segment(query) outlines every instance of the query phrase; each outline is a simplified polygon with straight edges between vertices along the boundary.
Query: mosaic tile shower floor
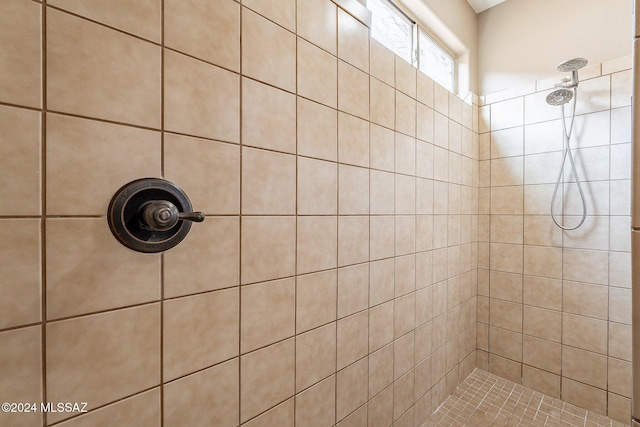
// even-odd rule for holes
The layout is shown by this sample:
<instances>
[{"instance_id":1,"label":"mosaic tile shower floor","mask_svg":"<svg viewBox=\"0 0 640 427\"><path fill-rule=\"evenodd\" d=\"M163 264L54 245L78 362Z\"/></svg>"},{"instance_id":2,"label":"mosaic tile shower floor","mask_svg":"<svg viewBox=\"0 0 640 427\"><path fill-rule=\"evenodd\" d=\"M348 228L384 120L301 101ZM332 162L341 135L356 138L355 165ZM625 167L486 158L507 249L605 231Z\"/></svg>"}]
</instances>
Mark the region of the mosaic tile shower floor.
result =
<instances>
[{"instance_id":1,"label":"mosaic tile shower floor","mask_svg":"<svg viewBox=\"0 0 640 427\"><path fill-rule=\"evenodd\" d=\"M560 400L546 395L479 369L476 369L445 401L422 427L440 427L444 426L459 427L471 426L484 427L502 426L541 427L547 426L616 427L625 427L626 425Z\"/></svg>"}]
</instances>

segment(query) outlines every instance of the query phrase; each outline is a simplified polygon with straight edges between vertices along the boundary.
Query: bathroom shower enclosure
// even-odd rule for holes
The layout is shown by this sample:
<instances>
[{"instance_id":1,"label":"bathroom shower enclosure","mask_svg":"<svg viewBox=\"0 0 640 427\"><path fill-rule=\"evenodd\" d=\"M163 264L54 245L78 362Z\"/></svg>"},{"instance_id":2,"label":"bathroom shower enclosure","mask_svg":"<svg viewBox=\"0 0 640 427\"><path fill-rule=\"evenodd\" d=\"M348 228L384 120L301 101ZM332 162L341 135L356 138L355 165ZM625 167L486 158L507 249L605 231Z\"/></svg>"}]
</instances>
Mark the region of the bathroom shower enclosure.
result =
<instances>
[{"instance_id":1,"label":"bathroom shower enclosure","mask_svg":"<svg viewBox=\"0 0 640 427\"><path fill-rule=\"evenodd\" d=\"M0 359L0 402L87 402L88 413L0 413L0 425L14 427L95 425L189 427L283 426L418 426L476 366L616 419L629 413L630 328L629 293L629 172L623 161L629 158L630 63L623 52L599 58L584 45L590 64L581 71L573 144L590 211L581 229L563 235L549 217L549 205L561 153L559 109L544 102L558 78L550 64L536 81L458 98L369 37L366 10L358 2L322 0L161 0L118 0L67 1L1 0L0 5ZM163 178L179 186L206 220L193 225L182 243L163 253L139 253L120 244L109 229L109 203L120 187L143 177ZM474 48L510 19L491 19L509 8L540 7L543 1L510 1L477 16L464 0L430 1L470 49L470 74L476 72L475 56L490 59L491 51ZM580 19L600 5L616 1L569 0L554 3L554 10L580 3ZM578 218L577 197L566 204L565 214ZM537 22L548 22L550 8L543 9ZM608 23L587 28L590 36Z\"/></svg>"}]
</instances>

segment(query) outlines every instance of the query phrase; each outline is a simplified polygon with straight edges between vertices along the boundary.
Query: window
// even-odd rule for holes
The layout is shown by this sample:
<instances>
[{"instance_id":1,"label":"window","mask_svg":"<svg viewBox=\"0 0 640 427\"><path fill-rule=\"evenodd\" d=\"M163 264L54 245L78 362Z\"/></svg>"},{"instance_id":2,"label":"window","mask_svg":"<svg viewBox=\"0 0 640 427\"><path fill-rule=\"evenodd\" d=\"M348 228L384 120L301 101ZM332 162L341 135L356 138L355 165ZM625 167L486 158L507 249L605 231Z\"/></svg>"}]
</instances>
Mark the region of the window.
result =
<instances>
[{"instance_id":1,"label":"window","mask_svg":"<svg viewBox=\"0 0 640 427\"><path fill-rule=\"evenodd\" d=\"M454 92L455 63L453 57L425 32L421 28L419 31L419 69L436 82L451 92Z\"/></svg>"},{"instance_id":2,"label":"window","mask_svg":"<svg viewBox=\"0 0 640 427\"><path fill-rule=\"evenodd\" d=\"M367 0L367 7L371 12L372 17L371 30L372 37L401 57L418 68L436 82L451 92L455 91L455 61L453 56L436 41L422 28L393 3L389 0Z\"/></svg>"},{"instance_id":3,"label":"window","mask_svg":"<svg viewBox=\"0 0 640 427\"><path fill-rule=\"evenodd\" d=\"M410 63L412 63L414 47L413 38L413 30L415 23L402 14L394 5L386 0L367 0L367 7L372 11L372 26L371 31L372 37Z\"/></svg>"}]
</instances>

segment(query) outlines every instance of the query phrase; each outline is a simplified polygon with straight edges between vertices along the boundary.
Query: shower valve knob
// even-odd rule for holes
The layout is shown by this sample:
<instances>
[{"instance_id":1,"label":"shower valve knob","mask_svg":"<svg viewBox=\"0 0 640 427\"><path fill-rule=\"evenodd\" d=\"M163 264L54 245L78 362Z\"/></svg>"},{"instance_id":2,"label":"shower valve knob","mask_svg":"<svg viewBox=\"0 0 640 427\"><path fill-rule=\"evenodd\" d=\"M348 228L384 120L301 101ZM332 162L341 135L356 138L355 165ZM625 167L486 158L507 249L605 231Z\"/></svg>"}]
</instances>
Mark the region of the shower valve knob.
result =
<instances>
[{"instance_id":1,"label":"shower valve knob","mask_svg":"<svg viewBox=\"0 0 640 427\"><path fill-rule=\"evenodd\" d=\"M144 178L130 182L119 189L112 198L108 208L107 217L109 228L116 239L125 246L138 252L149 253L163 252L176 246L187 236L193 222L202 222L205 218L205 213L193 211L191 203L185 192L174 184L166 180L158 178Z\"/></svg>"},{"instance_id":2,"label":"shower valve knob","mask_svg":"<svg viewBox=\"0 0 640 427\"><path fill-rule=\"evenodd\" d=\"M202 222L206 216L201 212L179 212L178 208L171 202L164 200L150 202L144 206L142 215L143 221L151 230L164 231L172 229L180 220L184 220L196 222Z\"/></svg>"}]
</instances>

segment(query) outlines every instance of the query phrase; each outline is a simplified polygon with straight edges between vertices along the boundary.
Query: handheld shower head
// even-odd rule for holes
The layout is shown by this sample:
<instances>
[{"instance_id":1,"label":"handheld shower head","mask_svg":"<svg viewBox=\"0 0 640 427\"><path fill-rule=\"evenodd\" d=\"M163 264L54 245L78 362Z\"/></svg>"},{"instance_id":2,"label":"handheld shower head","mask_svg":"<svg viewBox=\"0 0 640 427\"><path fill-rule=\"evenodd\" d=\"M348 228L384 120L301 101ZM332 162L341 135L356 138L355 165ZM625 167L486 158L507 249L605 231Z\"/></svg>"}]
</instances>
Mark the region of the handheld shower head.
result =
<instances>
[{"instance_id":1,"label":"handheld shower head","mask_svg":"<svg viewBox=\"0 0 640 427\"><path fill-rule=\"evenodd\" d=\"M546 102L550 105L555 106L562 105L569 102L573 97L573 91L563 88L559 89L555 90L549 94L546 98Z\"/></svg>"}]
</instances>

